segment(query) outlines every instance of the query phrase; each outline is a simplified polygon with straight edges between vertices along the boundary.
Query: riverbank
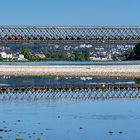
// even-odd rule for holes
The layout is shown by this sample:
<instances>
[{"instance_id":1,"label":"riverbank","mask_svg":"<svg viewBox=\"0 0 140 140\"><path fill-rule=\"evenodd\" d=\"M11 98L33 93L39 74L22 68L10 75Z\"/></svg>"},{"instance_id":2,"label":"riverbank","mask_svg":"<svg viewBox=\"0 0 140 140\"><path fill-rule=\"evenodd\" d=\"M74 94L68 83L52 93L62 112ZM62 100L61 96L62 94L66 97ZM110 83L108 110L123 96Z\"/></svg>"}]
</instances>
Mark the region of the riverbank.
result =
<instances>
[{"instance_id":1,"label":"riverbank","mask_svg":"<svg viewBox=\"0 0 140 140\"><path fill-rule=\"evenodd\" d=\"M112 65L102 66L98 65L90 66L77 66L73 65L69 66L55 66L57 65L51 66L27 66L5 65L1 65L0 68L0 76L94 76L113 77L140 77L140 65L115 65L117 66Z\"/></svg>"}]
</instances>

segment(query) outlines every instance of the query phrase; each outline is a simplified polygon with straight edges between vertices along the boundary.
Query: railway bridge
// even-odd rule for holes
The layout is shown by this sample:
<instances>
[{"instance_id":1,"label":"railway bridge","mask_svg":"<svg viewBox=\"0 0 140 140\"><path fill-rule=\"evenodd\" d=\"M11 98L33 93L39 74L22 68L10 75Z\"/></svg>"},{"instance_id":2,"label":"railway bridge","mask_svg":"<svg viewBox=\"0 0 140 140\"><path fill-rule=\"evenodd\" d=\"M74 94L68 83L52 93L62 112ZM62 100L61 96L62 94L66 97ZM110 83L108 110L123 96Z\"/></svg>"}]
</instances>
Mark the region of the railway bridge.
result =
<instances>
[{"instance_id":1,"label":"railway bridge","mask_svg":"<svg viewBox=\"0 0 140 140\"><path fill-rule=\"evenodd\" d=\"M21 42L31 42L58 43L64 42L69 43L77 42L82 43L100 43L127 44L135 44L139 42L140 40L140 26L0 26L0 42L3 43L8 42L12 43Z\"/></svg>"}]
</instances>

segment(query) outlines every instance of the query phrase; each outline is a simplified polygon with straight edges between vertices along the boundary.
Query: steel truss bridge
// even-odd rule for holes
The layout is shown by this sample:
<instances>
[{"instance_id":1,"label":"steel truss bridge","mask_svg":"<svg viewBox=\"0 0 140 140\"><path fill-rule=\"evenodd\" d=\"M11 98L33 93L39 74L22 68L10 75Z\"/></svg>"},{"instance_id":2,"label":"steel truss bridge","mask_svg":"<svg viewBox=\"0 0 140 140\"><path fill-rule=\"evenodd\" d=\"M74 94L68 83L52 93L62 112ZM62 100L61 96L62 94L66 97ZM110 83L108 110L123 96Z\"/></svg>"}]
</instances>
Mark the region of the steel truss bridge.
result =
<instances>
[{"instance_id":1,"label":"steel truss bridge","mask_svg":"<svg viewBox=\"0 0 140 140\"><path fill-rule=\"evenodd\" d=\"M131 44L135 44L140 41L140 26L135 27L133 26L127 27L129 26L124 26L120 27L114 26L115 27L107 26L109 27L103 26L99 27L93 26L87 27L89 26L68 26L70 27L54 26L50 27L50 26L41 27L35 26L0 26L0 41L1 43L6 42L36 42L55 43L59 43L63 42L70 43L74 42L85 43L104 43Z\"/></svg>"},{"instance_id":2,"label":"steel truss bridge","mask_svg":"<svg viewBox=\"0 0 140 140\"><path fill-rule=\"evenodd\" d=\"M95 85L91 87L82 87L68 88L62 87L64 88L57 88L37 87L14 87L2 87L0 90L0 101L7 100L90 100L102 100L121 99L140 99L140 86L132 85L109 85L105 86L99 85Z\"/></svg>"}]
</instances>

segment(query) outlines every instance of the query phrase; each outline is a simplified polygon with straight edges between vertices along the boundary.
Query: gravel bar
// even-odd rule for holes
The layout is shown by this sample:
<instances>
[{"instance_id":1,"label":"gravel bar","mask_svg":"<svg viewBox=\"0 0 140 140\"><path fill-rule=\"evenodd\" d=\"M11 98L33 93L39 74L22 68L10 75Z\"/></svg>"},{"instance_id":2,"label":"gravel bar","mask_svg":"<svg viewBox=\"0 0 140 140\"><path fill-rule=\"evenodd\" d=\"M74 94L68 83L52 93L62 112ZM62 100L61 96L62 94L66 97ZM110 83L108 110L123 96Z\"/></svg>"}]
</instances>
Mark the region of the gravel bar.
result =
<instances>
[{"instance_id":1,"label":"gravel bar","mask_svg":"<svg viewBox=\"0 0 140 140\"><path fill-rule=\"evenodd\" d=\"M57 65L51 66L26 66L6 65L1 65L0 68L0 76L95 76L114 77L140 77L140 65L111 65L103 66L99 65L89 66L79 66L74 65L68 66L55 66Z\"/></svg>"}]
</instances>

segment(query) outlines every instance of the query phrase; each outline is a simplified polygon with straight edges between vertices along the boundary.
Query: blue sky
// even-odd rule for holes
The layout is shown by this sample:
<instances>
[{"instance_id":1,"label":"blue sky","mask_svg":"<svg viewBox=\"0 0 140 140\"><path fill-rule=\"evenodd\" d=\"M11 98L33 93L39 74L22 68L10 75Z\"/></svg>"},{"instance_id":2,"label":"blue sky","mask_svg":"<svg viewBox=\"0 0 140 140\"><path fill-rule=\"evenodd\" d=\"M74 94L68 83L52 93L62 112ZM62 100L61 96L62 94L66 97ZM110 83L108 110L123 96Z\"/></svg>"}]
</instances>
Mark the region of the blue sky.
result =
<instances>
[{"instance_id":1,"label":"blue sky","mask_svg":"<svg viewBox=\"0 0 140 140\"><path fill-rule=\"evenodd\" d=\"M140 25L140 0L0 0L0 25L54 25L62 25L66 26L71 25L97 25L95 26L105 25L109 26L114 25L120 25L118 26L124 25L122 26L129 25L133 26L136 25Z\"/></svg>"}]
</instances>

